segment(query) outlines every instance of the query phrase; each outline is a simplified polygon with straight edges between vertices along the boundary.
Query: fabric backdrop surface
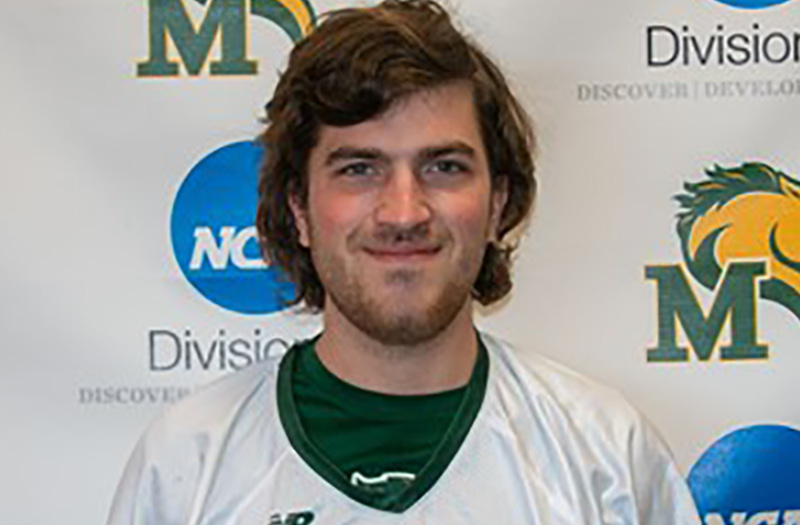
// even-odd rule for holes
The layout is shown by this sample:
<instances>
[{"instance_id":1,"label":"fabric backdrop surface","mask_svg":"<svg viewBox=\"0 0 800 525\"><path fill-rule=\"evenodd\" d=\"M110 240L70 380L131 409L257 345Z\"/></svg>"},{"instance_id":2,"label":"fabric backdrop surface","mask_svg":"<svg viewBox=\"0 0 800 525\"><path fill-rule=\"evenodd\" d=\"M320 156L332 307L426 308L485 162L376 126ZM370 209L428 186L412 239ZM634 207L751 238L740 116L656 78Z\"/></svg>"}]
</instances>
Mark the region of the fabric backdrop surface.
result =
<instances>
[{"instance_id":1,"label":"fabric backdrop surface","mask_svg":"<svg viewBox=\"0 0 800 525\"><path fill-rule=\"evenodd\" d=\"M534 349L623 392L660 429L690 483L707 525L800 523L798 373L800 362L800 0L708 0L561 2L554 0L449 1L458 23L499 61L537 124L540 194L516 260L514 293L500 306L478 313L478 325L527 349ZM259 121L292 44L324 11L353 4L323 0L43 0L0 3L0 63L5 64L0 101L0 315L4 345L0 373L0 521L6 524L103 523L122 467L138 436L159 410L213 379L277 352L319 329L319 319L281 307L280 296L291 291L260 261L253 228Z\"/></svg>"}]
</instances>

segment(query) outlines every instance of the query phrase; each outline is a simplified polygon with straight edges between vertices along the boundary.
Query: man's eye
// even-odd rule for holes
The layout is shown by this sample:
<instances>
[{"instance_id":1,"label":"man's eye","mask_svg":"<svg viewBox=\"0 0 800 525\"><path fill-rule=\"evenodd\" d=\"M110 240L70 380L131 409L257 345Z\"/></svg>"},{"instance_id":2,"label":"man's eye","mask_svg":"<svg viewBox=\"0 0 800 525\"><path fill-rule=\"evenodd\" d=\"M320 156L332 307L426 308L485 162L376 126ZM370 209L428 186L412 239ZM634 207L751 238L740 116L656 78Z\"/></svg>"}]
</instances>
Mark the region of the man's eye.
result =
<instances>
[{"instance_id":1,"label":"man's eye","mask_svg":"<svg viewBox=\"0 0 800 525\"><path fill-rule=\"evenodd\" d=\"M365 176L374 174L374 169L369 163L363 162L349 164L339 169L338 172L343 175L354 176Z\"/></svg>"},{"instance_id":2,"label":"man's eye","mask_svg":"<svg viewBox=\"0 0 800 525\"><path fill-rule=\"evenodd\" d=\"M436 161L430 166L429 170L435 173L456 174L468 171L468 167L462 163L457 161L441 159Z\"/></svg>"}]
</instances>

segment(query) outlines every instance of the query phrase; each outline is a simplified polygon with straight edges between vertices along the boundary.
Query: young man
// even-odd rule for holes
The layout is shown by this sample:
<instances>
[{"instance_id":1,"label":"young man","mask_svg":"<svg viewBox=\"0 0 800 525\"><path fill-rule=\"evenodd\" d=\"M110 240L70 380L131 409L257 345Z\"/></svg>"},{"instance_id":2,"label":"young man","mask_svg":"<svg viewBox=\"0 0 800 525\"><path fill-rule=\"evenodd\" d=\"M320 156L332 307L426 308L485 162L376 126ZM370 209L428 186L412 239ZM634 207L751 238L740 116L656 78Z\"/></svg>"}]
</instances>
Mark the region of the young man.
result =
<instances>
[{"instance_id":1,"label":"young man","mask_svg":"<svg viewBox=\"0 0 800 525\"><path fill-rule=\"evenodd\" d=\"M528 352L525 365L506 344L473 329L472 299L489 304L509 292L510 233L527 215L535 194L530 125L494 63L453 28L446 13L433 2L388 0L377 7L336 11L295 48L269 107L257 224L268 258L284 268L298 289L295 300L323 313L324 330L317 338L296 344L282 359L266 361L227 377L170 410L143 438L130 461L112 509L110 524L193 525L495 523L534 524L699 524L689 492L661 442L639 416L615 394Z\"/></svg>"}]
</instances>

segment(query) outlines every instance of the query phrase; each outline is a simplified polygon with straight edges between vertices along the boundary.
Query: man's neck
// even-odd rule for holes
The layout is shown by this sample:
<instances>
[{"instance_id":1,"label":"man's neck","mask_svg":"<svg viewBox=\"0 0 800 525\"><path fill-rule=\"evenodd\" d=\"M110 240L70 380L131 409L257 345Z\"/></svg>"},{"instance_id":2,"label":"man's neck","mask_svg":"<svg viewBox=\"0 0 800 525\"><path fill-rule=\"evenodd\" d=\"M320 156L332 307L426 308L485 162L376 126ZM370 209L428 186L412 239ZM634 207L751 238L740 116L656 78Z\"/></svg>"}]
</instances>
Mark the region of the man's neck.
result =
<instances>
[{"instance_id":1,"label":"man's neck","mask_svg":"<svg viewBox=\"0 0 800 525\"><path fill-rule=\"evenodd\" d=\"M331 304L326 305L324 314L325 330L316 345L318 357L327 369L341 379L360 388L388 394L403 395L427 394L449 390L462 386L468 382L477 356L477 342L472 322L471 301L467 301L448 327L433 338L420 344L405 346L386 345L370 337L351 323Z\"/></svg>"}]
</instances>

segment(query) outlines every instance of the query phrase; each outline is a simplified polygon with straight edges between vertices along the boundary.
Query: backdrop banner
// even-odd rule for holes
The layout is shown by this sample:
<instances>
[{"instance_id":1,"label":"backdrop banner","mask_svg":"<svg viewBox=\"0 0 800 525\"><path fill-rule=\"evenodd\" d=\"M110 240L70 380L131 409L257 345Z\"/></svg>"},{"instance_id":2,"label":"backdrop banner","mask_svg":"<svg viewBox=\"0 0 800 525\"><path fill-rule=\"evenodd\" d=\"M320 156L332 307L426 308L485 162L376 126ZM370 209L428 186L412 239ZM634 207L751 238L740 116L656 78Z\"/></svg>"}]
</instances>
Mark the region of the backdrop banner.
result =
<instances>
[{"instance_id":1,"label":"backdrop banner","mask_svg":"<svg viewBox=\"0 0 800 525\"><path fill-rule=\"evenodd\" d=\"M774 525L800 523L800 382L800 147L800 0L705 0L570 2L553 0L449 1L457 20L502 66L537 124L538 203L516 258L513 294L502 305L478 313L478 325L530 351L537 351L623 392L660 430L689 481L706 525ZM160 411L213 379L285 350L293 341L319 331L320 319L283 305L293 288L259 258L254 222L261 117L291 47L325 11L353 4L329 0L42 0L0 3L0 63L6 64L0 101L0 307L3 343L0 383L0 522L12 524L103 524L124 465L139 435Z\"/></svg>"}]
</instances>

